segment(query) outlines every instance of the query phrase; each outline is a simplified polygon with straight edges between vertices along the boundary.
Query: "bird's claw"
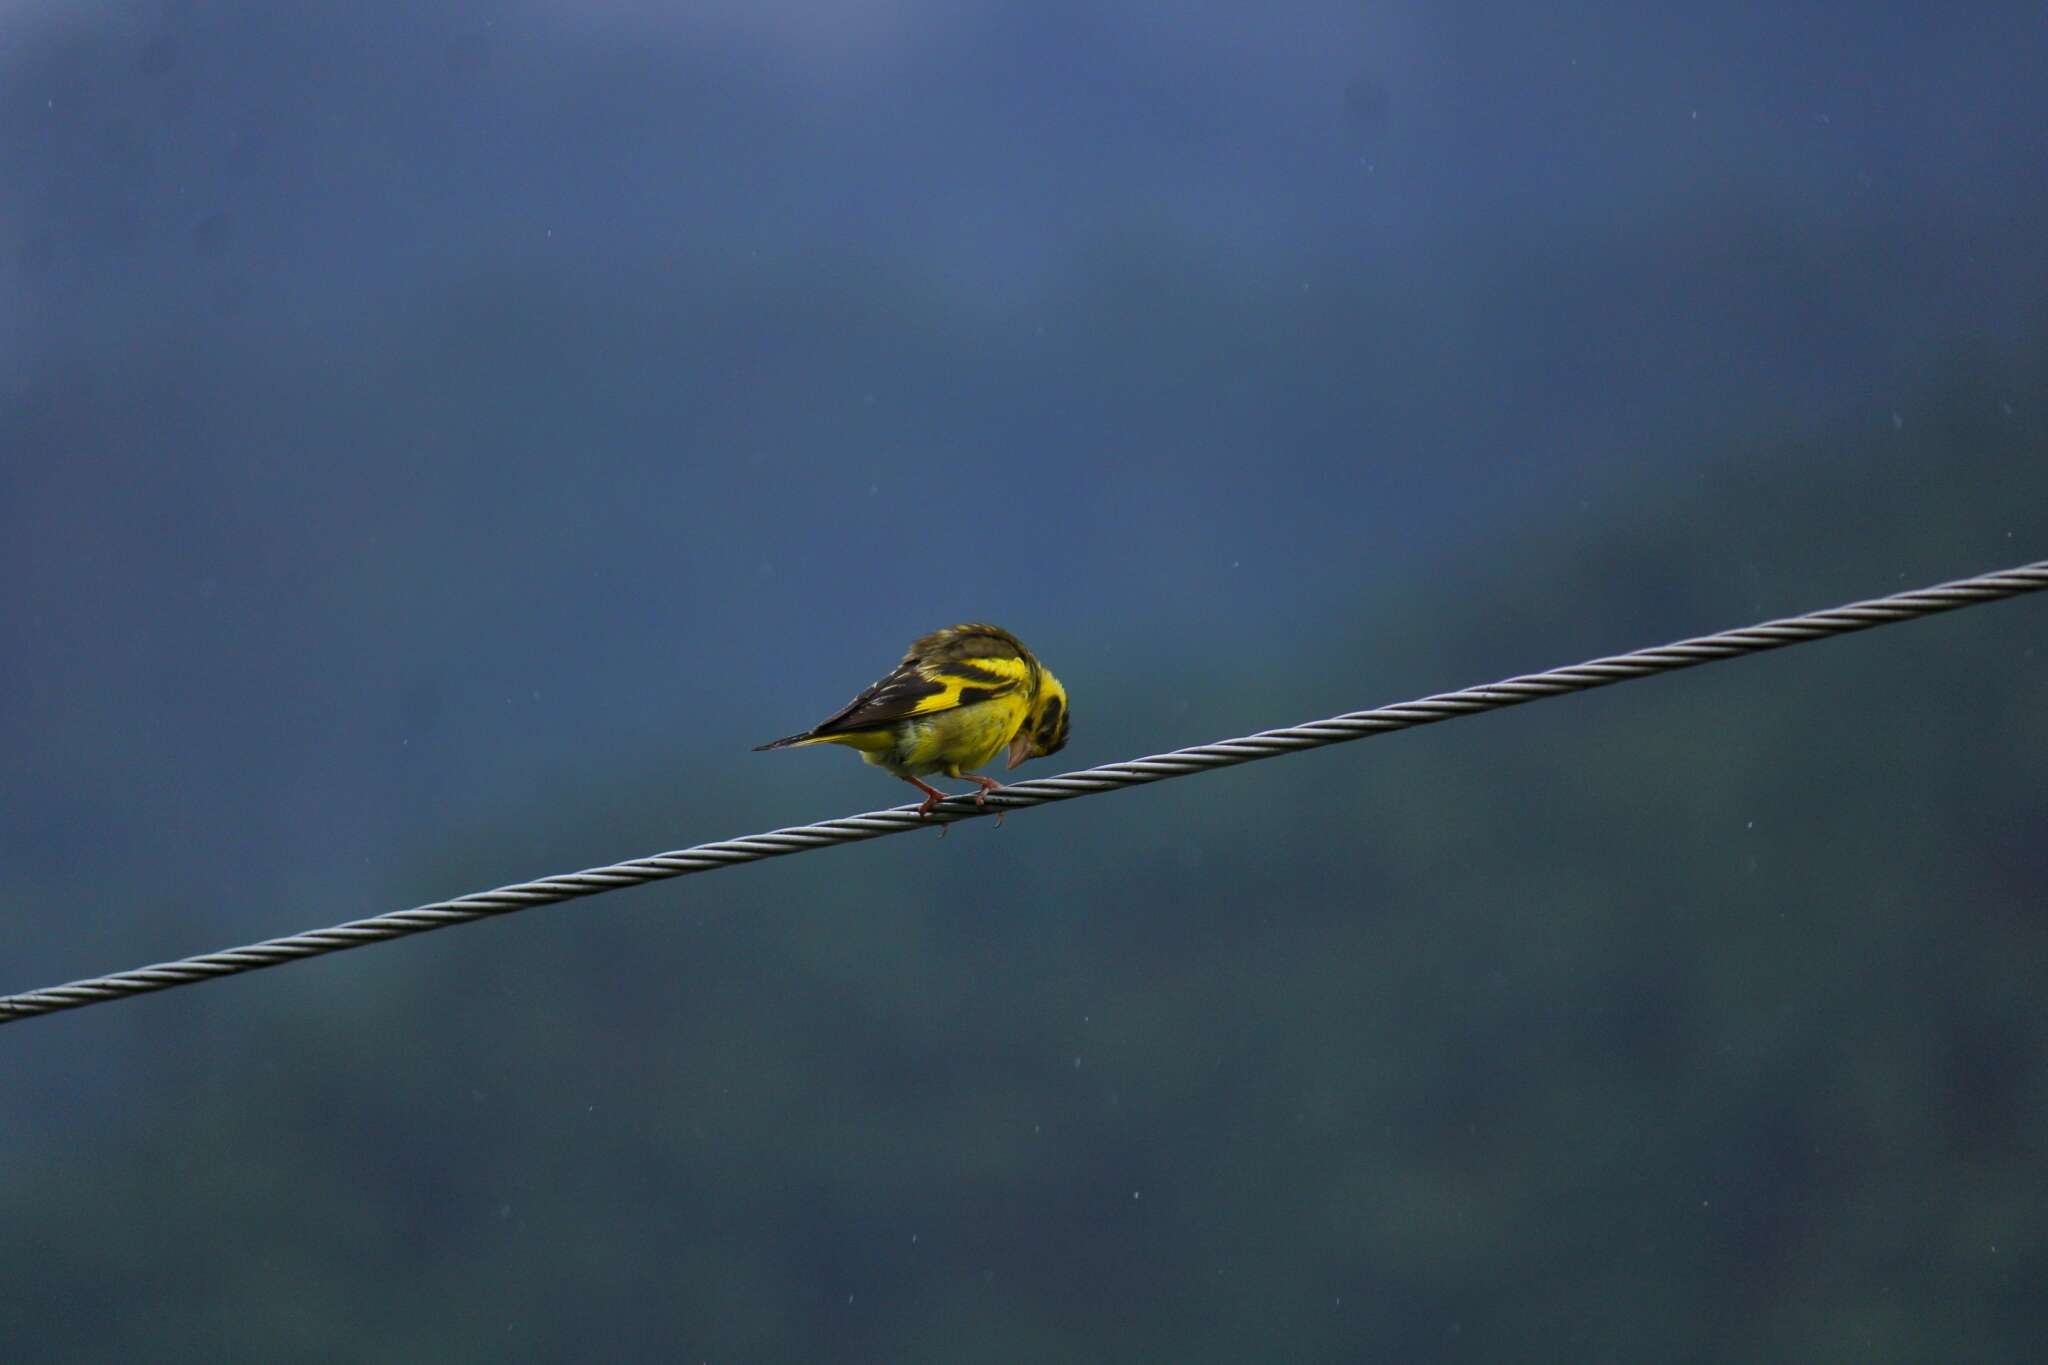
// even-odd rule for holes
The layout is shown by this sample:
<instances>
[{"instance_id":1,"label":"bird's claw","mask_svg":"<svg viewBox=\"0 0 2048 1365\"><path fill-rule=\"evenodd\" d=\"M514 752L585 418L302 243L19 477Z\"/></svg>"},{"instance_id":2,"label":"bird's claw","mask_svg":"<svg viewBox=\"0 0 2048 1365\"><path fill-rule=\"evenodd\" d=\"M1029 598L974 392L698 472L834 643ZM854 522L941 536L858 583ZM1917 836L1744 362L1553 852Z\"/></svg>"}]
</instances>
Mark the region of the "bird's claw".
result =
<instances>
[{"instance_id":1,"label":"bird's claw","mask_svg":"<svg viewBox=\"0 0 2048 1365\"><path fill-rule=\"evenodd\" d=\"M973 779L981 785L973 797L978 810L984 812L988 811L987 798L990 792L999 789L1000 782L974 775ZM949 794L926 789L929 793L917 808L916 814L920 820L927 819L937 806L949 798ZM998 829L1003 826L1005 811L998 807L994 812ZM941 824L939 829L943 838L949 825Z\"/></svg>"},{"instance_id":2,"label":"bird's claw","mask_svg":"<svg viewBox=\"0 0 2048 1365\"><path fill-rule=\"evenodd\" d=\"M999 788L1001 784L992 779L976 776L975 780L981 785L975 796L976 806L985 812L988 808L987 801L989 793ZM995 812L997 828L1002 828L1005 814L1003 808L997 808Z\"/></svg>"}]
</instances>

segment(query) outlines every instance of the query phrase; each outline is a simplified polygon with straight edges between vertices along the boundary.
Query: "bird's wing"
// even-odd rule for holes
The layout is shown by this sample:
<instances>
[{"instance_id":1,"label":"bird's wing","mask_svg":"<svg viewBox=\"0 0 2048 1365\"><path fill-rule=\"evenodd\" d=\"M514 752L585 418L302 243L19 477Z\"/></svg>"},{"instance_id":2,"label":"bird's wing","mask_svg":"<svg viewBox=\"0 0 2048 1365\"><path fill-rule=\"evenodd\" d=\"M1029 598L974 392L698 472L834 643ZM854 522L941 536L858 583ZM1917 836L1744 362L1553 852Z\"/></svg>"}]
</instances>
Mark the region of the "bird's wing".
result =
<instances>
[{"instance_id":1,"label":"bird's wing","mask_svg":"<svg viewBox=\"0 0 2048 1365\"><path fill-rule=\"evenodd\" d=\"M822 737L876 728L901 720L982 702L1019 691L1030 682L1031 665L1013 654L963 654L955 657L927 658L914 653L883 678L862 691L846 707L814 728L809 735Z\"/></svg>"}]
</instances>

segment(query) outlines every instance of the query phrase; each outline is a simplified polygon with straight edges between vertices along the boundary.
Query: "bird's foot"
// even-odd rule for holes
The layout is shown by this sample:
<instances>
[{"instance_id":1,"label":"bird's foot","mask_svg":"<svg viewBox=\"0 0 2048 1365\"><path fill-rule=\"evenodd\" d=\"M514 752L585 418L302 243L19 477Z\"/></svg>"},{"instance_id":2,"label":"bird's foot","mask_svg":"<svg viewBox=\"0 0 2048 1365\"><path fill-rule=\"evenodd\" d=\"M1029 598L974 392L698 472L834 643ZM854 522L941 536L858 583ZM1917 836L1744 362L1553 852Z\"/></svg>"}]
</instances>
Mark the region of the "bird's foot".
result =
<instances>
[{"instance_id":1,"label":"bird's foot","mask_svg":"<svg viewBox=\"0 0 2048 1365\"><path fill-rule=\"evenodd\" d=\"M1000 788L1001 782L981 775L966 774L969 779L979 784L980 789L976 794L975 799L978 808L986 810L988 794ZM995 813L998 828L1002 828L1005 812L999 807Z\"/></svg>"},{"instance_id":2,"label":"bird's foot","mask_svg":"<svg viewBox=\"0 0 2048 1365\"><path fill-rule=\"evenodd\" d=\"M904 776L903 780L916 787L925 794L925 798L917 808L917 815L920 820L926 818L933 809L946 798L947 794L914 777Z\"/></svg>"}]
</instances>

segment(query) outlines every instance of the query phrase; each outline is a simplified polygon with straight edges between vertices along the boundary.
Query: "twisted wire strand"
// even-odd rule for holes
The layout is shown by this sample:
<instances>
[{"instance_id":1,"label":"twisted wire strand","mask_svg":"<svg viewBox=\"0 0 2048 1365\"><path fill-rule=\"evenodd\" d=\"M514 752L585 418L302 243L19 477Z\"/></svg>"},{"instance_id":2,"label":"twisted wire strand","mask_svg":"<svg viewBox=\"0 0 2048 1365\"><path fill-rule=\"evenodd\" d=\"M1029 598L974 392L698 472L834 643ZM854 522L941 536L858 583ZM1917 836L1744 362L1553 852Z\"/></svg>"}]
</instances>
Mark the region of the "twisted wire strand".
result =
<instances>
[{"instance_id":1,"label":"twisted wire strand","mask_svg":"<svg viewBox=\"0 0 2048 1365\"><path fill-rule=\"evenodd\" d=\"M1359 739L1959 609L2048 589L2048 559L2002 571L1377 708L1003 787L989 794L985 811L969 796L950 798L922 820L910 805L738 838L485 891L300 934L0 998L0 1024L277 965L522 910L705 871L1136 786Z\"/></svg>"}]
</instances>

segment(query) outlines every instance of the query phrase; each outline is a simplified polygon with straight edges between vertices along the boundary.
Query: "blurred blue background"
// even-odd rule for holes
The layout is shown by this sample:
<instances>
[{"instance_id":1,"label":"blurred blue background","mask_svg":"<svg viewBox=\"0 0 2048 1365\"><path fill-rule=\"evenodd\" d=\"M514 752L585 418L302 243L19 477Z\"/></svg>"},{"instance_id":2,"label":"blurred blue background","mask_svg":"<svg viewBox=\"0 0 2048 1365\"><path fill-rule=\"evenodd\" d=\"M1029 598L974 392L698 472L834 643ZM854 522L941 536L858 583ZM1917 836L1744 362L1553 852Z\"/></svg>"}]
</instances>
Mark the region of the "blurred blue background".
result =
<instances>
[{"instance_id":1,"label":"blurred blue background","mask_svg":"<svg viewBox=\"0 0 2048 1365\"><path fill-rule=\"evenodd\" d=\"M1074 743L1036 776L1435 691L2048 556L2048 34L2038 5L1632 5L968 3L16 3L0 58L0 991L24 990L666 848L897 803L908 790L839 754L748 752L829 712L936 624L990 618L1021 634L1073 690ZM622 894L0 1031L0 1339L43 1360L675 1358L717 1360L2020 1359L2046 1328L2048 1053L2038 990L2048 944L2048 604L2031 600L1202 779Z\"/></svg>"}]
</instances>

